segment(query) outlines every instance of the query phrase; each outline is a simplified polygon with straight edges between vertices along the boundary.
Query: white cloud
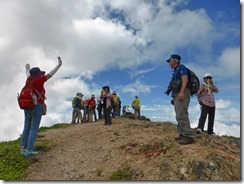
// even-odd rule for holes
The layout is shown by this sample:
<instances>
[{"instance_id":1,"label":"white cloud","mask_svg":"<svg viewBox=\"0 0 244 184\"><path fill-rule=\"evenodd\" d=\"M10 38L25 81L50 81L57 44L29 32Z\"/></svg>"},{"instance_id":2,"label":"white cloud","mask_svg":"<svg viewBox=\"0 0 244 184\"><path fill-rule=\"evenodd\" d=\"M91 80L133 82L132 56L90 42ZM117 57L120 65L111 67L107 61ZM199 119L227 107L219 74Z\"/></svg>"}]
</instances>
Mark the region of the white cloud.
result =
<instances>
[{"instance_id":1,"label":"white cloud","mask_svg":"<svg viewBox=\"0 0 244 184\"><path fill-rule=\"evenodd\" d=\"M227 100L219 99L217 100L216 101L216 107L219 109L224 109L228 108L231 104L231 101Z\"/></svg>"},{"instance_id":2,"label":"white cloud","mask_svg":"<svg viewBox=\"0 0 244 184\"><path fill-rule=\"evenodd\" d=\"M29 63L33 66L37 66L48 73L57 63L57 56L62 56L63 64L59 71L46 83L48 114L44 117L41 125L49 125L59 122L69 122L71 117L70 100L77 92L83 92L87 96L94 94L99 94L101 86L97 86L92 80L96 73L113 67L132 70L137 76L150 71L142 69L138 72L134 72L141 65L147 62L158 62L161 58L178 49L190 46L199 47L206 56L211 47L211 43L215 40L216 32L205 10L191 10L175 11L175 6L179 5L180 1L169 4L164 1L150 3L138 0L133 1L107 0L102 1L88 0L67 1L61 0L33 0L1 0L0 5L0 17L2 17L0 29L0 62L1 66L0 73L0 95L6 97L2 99L2 104L6 104L1 111L0 117L3 122L0 129L0 141L15 138L21 133L23 125L23 113L17 106L16 95L25 83L25 64ZM218 66L222 66L226 76L238 75L238 48L228 47L220 57ZM155 86L142 82L142 79L136 79L134 83L118 88L125 93L138 94L150 94ZM111 18L111 11L118 11L126 19L122 21L115 17ZM167 107L163 107L163 111L172 112ZM238 114L234 109L228 113ZM217 102L217 104L220 108L223 102ZM174 116L170 112L168 118ZM235 64L229 66L229 61Z\"/></svg>"},{"instance_id":3,"label":"white cloud","mask_svg":"<svg viewBox=\"0 0 244 184\"><path fill-rule=\"evenodd\" d=\"M226 135L231 136L240 137L240 110L234 107L230 108L228 107L231 105L230 101L226 101L222 99L216 101L219 106L216 106L216 108L214 130L217 135ZM177 123L175 119L175 113L174 108L173 106L169 104L170 105L161 105L145 106L147 105L142 106L141 110L143 115L150 118L152 121L157 122L166 122L168 121L173 123ZM196 128L198 126L198 122L200 117L200 113L201 113L199 104L195 101L196 102L192 101L190 104L188 111L189 113L189 117L191 125L192 128ZM208 119L206 119L205 126L205 130L207 129L208 121Z\"/></svg>"},{"instance_id":4,"label":"white cloud","mask_svg":"<svg viewBox=\"0 0 244 184\"><path fill-rule=\"evenodd\" d=\"M152 88L156 87L155 86L149 85L147 85L142 82L138 80L136 81L134 82L136 83L129 84L122 87L120 87L123 93L130 93L132 95L147 94L151 92Z\"/></svg>"},{"instance_id":5,"label":"white cloud","mask_svg":"<svg viewBox=\"0 0 244 184\"><path fill-rule=\"evenodd\" d=\"M236 47L238 48L226 48L221 55L219 59L219 66L221 73L218 74L222 76L224 72L225 77L240 76L240 63L241 65L240 56L240 47Z\"/></svg>"}]
</instances>

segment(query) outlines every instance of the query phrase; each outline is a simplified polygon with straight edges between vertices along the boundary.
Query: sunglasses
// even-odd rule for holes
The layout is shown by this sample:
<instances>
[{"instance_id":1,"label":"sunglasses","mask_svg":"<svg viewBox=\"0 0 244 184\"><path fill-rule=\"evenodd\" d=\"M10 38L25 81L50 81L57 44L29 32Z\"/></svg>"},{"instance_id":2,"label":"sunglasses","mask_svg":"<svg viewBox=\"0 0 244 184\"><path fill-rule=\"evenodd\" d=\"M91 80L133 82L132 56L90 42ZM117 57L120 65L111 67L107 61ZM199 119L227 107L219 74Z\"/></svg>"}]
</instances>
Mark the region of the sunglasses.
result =
<instances>
[{"instance_id":1,"label":"sunglasses","mask_svg":"<svg viewBox=\"0 0 244 184\"><path fill-rule=\"evenodd\" d=\"M208 76L210 77L206 77L206 79L212 79L212 77Z\"/></svg>"}]
</instances>

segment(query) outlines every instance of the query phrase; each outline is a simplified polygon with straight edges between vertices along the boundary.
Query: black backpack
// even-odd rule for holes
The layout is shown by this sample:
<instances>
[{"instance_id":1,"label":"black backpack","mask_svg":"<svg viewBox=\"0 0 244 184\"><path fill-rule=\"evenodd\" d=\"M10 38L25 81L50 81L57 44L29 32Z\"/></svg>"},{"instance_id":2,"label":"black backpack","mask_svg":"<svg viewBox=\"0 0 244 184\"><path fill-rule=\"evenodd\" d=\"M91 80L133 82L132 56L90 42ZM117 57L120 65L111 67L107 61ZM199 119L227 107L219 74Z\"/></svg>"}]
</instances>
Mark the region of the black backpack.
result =
<instances>
[{"instance_id":1,"label":"black backpack","mask_svg":"<svg viewBox=\"0 0 244 184\"><path fill-rule=\"evenodd\" d=\"M200 83L198 78L195 73L191 70L187 68L188 72L188 81L189 79L188 84L188 86L187 86L190 91L190 92L192 96L196 94L197 93L200 86Z\"/></svg>"}]
</instances>

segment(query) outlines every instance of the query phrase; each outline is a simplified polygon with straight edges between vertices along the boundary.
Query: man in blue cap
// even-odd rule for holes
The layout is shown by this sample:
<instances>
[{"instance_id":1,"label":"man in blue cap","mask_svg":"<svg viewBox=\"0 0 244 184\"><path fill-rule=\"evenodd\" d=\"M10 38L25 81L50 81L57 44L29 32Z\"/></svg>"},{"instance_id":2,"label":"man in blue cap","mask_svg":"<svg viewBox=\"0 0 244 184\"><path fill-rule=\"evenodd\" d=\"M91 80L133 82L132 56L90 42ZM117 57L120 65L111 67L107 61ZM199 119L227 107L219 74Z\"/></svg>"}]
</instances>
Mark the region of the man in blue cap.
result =
<instances>
[{"instance_id":1,"label":"man in blue cap","mask_svg":"<svg viewBox=\"0 0 244 184\"><path fill-rule=\"evenodd\" d=\"M188 109L190 101L190 95L191 97L190 91L187 87L188 79L188 72L185 66L181 64L180 65L181 56L180 56L176 54L172 54L170 58L167 61L172 69L174 70L172 80L171 88L173 95L173 102L176 115L176 119L178 123L178 129L179 137L176 138L179 144L190 144L194 142L194 134L191 129L188 114Z\"/></svg>"}]
</instances>

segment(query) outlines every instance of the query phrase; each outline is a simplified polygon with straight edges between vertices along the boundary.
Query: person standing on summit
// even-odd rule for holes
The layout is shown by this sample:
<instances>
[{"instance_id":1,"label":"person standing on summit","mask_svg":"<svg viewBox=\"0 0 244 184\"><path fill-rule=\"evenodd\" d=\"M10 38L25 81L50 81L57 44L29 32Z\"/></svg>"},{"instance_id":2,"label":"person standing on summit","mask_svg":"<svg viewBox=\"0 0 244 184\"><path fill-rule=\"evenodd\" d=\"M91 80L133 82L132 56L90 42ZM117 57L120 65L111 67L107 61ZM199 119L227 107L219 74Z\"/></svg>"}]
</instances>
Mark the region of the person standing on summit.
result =
<instances>
[{"instance_id":1,"label":"person standing on summit","mask_svg":"<svg viewBox=\"0 0 244 184\"><path fill-rule=\"evenodd\" d=\"M214 130L213 132L215 113L215 100L213 92L214 93L218 93L219 90L218 89L214 83L212 77L213 76L209 73L206 73L203 78L203 83L201 84L197 94L199 103L201 106L201 114L199 120L197 129L196 133L198 134L202 132L204 129L204 127L207 115L208 115L208 127L207 129L208 135L215 135Z\"/></svg>"},{"instance_id":2,"label":"person standing on summit","mask_svg":"<svg viewBox=\"0 0 244 184\"><path fill-rule=\"evenodd\" d=\"M188 79L188 72L185 66L181 64L180 65L181 56L180 56L176 54L172 54L170 58L166 61L168 62L171 69L173 69L173 75L171 83L171 88L173 95L173 103L176 115L176 119L178 123L178 129L179 137L176 138L179 144L190 144L194 142L194 134L191 129L190 124L188 112L188 109L190 101L190 95L191 97L190 91L187 87Z\"/></svg>"},{"instance_id":3,"label":"person standing on summit","mask_svg":"<svg viewBox=\"0 0 244 184\"><path fill-rule=\"evenodd\" d=\"M134 115L136 120L137 119L139 118L139 120L141 115L140 112L140 108L141 104L140 100L138 96L135 96L134 100L132 102L131 106L134 110Z\"/></svg>"},{"instance_id":4,"label":"person standing on summit","mask_svg":"<svg viewBox=\"0 0 244 184\"><path fill-rule=\"evenodd\" d=\"M51 71L46 75L45 76L45 71L41 71L39 67L34 67L30 70L30 64L26 64L26 67L27 81L35 80L34 83L35 90L35 94L37 97L37 105L32 109L25 109L24 112L25 119L24 122L24 128L21 137L21 148L20 153L24 155L25 156L32 156L38 154L38 152L34 150L34 146L38 132L39 127L44 110L45 93L44 84L46 82L58 71L62 64L62 61L60 57L58 57L58 65Z\"/></svg>"},{"instance_id":5,"label":"person standing on summit","mask_svg":"<svg viewBox=\"0 0 244 184\"><path fill-rule=\"evenodd\" d=\"M112 100L113 98L110 92L110 90L109 86L104 86L102 89L100 99L103 100L103 108L105 123L104 125L111 125L112 123L111 116L112 104Z\"/></svg>"}]
</instances>

